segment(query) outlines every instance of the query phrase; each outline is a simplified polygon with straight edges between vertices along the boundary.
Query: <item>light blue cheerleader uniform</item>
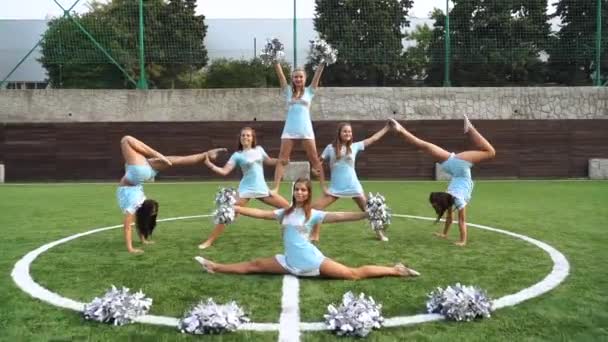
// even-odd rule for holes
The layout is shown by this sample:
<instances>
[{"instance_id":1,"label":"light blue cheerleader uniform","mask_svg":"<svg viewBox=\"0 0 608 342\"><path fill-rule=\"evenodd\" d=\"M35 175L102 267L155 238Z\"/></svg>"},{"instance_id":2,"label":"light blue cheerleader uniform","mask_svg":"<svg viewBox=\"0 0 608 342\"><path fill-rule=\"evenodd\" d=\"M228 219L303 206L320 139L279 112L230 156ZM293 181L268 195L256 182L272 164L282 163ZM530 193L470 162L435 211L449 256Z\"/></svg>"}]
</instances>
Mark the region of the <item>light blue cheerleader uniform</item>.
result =
<instances>
[{"instance_id":1,"label":"light blue cheerleader uniform","mask_svg":"<svg viewBox=\"0 0 608 342\"><path fill-rule=\"evenodd\" d=\"M290 273L299 276L318 276L320 273L320 267L325 258L321 251L309 241L309 236L312 229L316 224L323 222L326 213L322 211L312 210L310 218L306 221L304 209L300 208L296 208L286 217L282 217L286 209L278 209L274 211L276 218L282 225L284 246L285 250L284 255L280 254L274 255L277 262Z\"/></svg>"},{"instance_id":2,"label":"light blue cheerleader uniform","mask_svg":"<svg viewBox=\"0 0 608 342\"><path fill-rule=\"evenodd\" d=\"M355 197L363 195L363 189L356 173L355 166L356 157L359 152L365 149L363 140L355 143L351 144L351 153L346 155L346 146L342 146L341 158L337 160L335 150L332 144L328 145L324 150L321 156L325 161L329 160L331 175L329 190L329 192L332 196L339 197Z\"/></svg>"},{"instance_id":3,"label":"light blue cheerleader uniform","mask_svg":"<svg viewBox=\"0 0 608 342\"><path fill-rule=\"evenodd\" d=\"M287 117L281 137L281 139L315 139L310 113L310 108L312 100L314 96L314 91L310 86L305 88L302 96L298 99L292 99L293 95L291 86L287 86L285 91L285 95L288 108Z\"/></svg>"},{"instance_id":4,"label":"light blue cheerleader uniform","mask_svg":"<svg viewBox=\"0 0 608 342\"><path fill-rule=\"evenodd\" d=\"M254 148L233 153L227 163L235 165L241 168L243 176L239 184L238 191L238 196L241 198L261 198L269 196L269 190L264 177L263 162L268 156L265 151L261 146L257 146Z\"/></svg>"},{"instance_id":5,"label":"light blue cheerleader uniform","mask_svg":"<svg viewBox=\"0 0 608 342\"><path fill-rule=\"evenodd\" d=\"M146 199L143 189L142 183L153 178L157 175L157 171L152 168L148 163L141 165L131 165L125 164L125 174L124 178L132 185L128 186L119 186L116 193L119 206L124 214L128 213L134 214Z\"/></svg>"},{"instance_id":6,"label":"light blue cheerleader uniform","mask_svg":"<svg viewBox=\"0 0 608 342\"><path fill-rule=\"evenodd\" d=\"M451 153L450 157L445 161L440 164L443 170L452 176L446 192L452 195L455 199L455 205L458 210L463 209L470 201L474 185L471 175L471 167L474 165L470 162L459 158L453 153Z\"/></svg>"}]
</instances>

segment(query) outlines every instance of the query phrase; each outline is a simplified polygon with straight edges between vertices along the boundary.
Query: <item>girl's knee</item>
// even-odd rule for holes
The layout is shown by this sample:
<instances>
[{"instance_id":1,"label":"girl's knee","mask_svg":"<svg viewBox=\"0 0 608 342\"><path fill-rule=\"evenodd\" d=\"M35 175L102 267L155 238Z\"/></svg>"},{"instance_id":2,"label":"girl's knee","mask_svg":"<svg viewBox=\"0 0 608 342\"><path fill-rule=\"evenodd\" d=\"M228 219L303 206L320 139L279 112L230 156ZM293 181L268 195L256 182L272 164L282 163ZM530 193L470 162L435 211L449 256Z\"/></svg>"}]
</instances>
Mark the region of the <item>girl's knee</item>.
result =
<instances>
[{"instance_id":1,"label":"girl's knee","mask_svg":"<svg viewBox=\"0 0 608 342\"><path fill-rule=\"evenodd\" d=\"M129 135L126 135L122 137L120 142L124 145L124 144L128 144L132 139L133 141L133 137Z\"/></svg>"}]
</instances>

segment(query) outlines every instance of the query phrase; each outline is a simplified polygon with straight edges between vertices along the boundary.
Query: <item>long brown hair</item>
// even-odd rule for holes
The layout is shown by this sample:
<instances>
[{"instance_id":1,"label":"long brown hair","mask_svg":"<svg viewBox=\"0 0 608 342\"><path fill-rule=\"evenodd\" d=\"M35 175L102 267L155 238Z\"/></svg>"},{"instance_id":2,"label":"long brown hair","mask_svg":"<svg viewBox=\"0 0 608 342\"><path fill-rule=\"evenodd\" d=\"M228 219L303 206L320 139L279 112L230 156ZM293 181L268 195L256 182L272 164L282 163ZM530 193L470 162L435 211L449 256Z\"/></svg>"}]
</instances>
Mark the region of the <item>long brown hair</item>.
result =
<instances>
[{"instance_id":1,"label":"long brown hair","mask_svg":"<svg viewBox=\"0 0 608 342\"><path fill-rule=\"evenodd\" d=\"M309 220L311 215L312 207L311 203L312 195L312 184L310 180L305 178L298 178L294 183L292 190L292 192L295 192L295 188L297 184L304 183L308 191L308 198L304 202L302 206L304 210L305 214L305 222ZM288 215L292 213L296 208L296 204L295 193L292 197L292 204L289 208L285 210L281 222Z\"/></svg>"},{"instance_id":2,"label":"long brown hair","mask_svg":"<svg viewBox=\"0 0 608 342\"><path fill-rule=\"evenodd\" d=\"M292 99L296 93L296 87L293 81L293 75L297 72L303 72L304 74L304 83L303 87L302 92L297 98L298 99L302 97L304 93L306 84L306 79L307 75L305 69L301 67L298 67L294 69L291 75L292 75L291 87L292 89Z\"/></svg>"},{"instance_id":3,"label":"long brown hair","mask_svg":"<svg viewBox=\"0 0 608 342\"><path fill-rule=\"evenodd\" d=\"M242 151L243 150L243 146L241 142L241 136L243 131L247 130L251 131L252 135L252 139L251 148L255 148L257 146L257 142L256 133L254 129L250 127L245 127L240 130L238 140L238 145L237 149L238 151Z\"/></svg>"},{"instance_id":4,"label":"long brown hair","mask_svg":"<svg viewBox=\"0 0 608 342\"><path fill-rule=\"evenodd\" d=\"M341 149L343 144L340 137L341 137L341 132L344 127L349 126L352 128L351 124L347 122L343 122L338 124L338 126L336 138L333 144L334 149L337 161L341 158ZM351 148L352 142L352 138L345 144L346 148L346 155L351 154L352 152Z\"/></svg>"},{"instance_id":5,"label":"long brown hair","mask_svg":"<svg viewBox=\"0 0 608 342\"><path fill-rule=\"evenodd\" d=\"M145 238L151 236L153 231L156 226L159 205L157 201L148 199L143 202L143 204L136 210L136 227L138 232Z\"/></svg>"},{"instance_id":6,"label":"long brown hair","mask_svg":"<svg viewBox=\"0 0 608 342\"><path fill-rule=\"evenodd\" d=\"M433 206L438 216L435 222L436 224L443 217L444 213L448 210L452 210L452 206L454 205L454 198L451 194L444 192L432 192L429 197L429 201Z\"/></svg>"}]
</instances>

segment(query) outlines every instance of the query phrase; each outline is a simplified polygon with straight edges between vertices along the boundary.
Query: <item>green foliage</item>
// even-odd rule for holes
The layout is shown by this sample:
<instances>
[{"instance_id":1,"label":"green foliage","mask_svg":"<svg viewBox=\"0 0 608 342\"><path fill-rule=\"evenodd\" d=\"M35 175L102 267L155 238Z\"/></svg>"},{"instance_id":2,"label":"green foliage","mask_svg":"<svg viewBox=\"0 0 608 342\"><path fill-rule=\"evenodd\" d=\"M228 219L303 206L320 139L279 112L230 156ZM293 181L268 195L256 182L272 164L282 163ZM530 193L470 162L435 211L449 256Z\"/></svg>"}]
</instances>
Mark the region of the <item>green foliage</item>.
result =
<instances>
[{"instance_id":1,"label":"green foliage","mask_svg":"<svg viewBox=\"0 0 608 342\"><path fill-rule=\"evenodd\" d=\"M108 53L133 78L139 77L139 7L137 1L125 0L114 0L106 4L97 2L91 4L91 11L85 14L73 14L50 21L42 43L42 56L40 60L47 72L52 87L63 88L116 88L135 87L132 83L126 81L127 77L103 54L78 26L75 21L79 23ZM177 88L185 86L181 74L204 67L207 62L207 53L203 42L207 28L204 22L204 16L195 14L196 0L145 0L144 5L144 15L145 25L144 38L145 66L151 88Z\"/></svg>"},{"instance_id":2,"label":"green foliage","mask_svg":"<svg viewBox=\"0 0 608 342\"><path fill-rule=\"evenodd\" d=\"M552 42L549 52L550 56L549 63L552 81L568 85L591 85L597 66L595 62L596 56L596 31L597 1L590 1L561 0L554 5L555 11L552 17L561 19L561 28ZM600 65L603 72L602 77L604 83L608 78L608 0L602 0L602 28L603 36L601 48L601 60Z\"/></svg>"},{"instance_id":3,"label":"green foliage","mask_svg":"<svg viewBox=\"0 0 608 342\"><path fill-rule=\"evenodd\" d=\"M206 69L204 73L205 77L205 84L198 84L208 88L252 88L275 87L279 87L279 82L272 65L268 66L263 64L260 59L242 60L216 59ZM290 68L287 63L282 64L286 77L290 79Z\"/></svg>"},{"instance_id":4,"label":"green foliage","mask_svg":"<svg viewBox=\"0 0 608 342\"><path fill-rule=\"evenodd\" d=\"M337 86L359 86L392 85L401 84L409 79L404 65L402 40L405 36L402 30L410 24L407 18L408 12L413 4L413 0L379 0L375 1L359 0L329 1L316 0L316 13L314 24L321 37L338 50L338 62L325 69L323 80L324 85ZM310 72L312 68L309 62L307 68Z\"/></svg>"},{"instance_id":5,"label":"green foliage","mask_svg":"<svg viewBox=\"0 0 608 342\"><path fill-rule=\"evenodd\" d=\"M520 0L498 1L468 0L454 0L454 6L450 12L450 45L451 81L453 86L508 85L532 85L545 82L543 63L539 56L547 48L550 32L550 27L546 10L546 0ZM432 14L435 21L435 28L431 45L431 65L427 82L431 85L441 85L444 77L444 58L445 54L444 41L446 19L444 13L436 11Z\"/></svg>"}]
</instances>

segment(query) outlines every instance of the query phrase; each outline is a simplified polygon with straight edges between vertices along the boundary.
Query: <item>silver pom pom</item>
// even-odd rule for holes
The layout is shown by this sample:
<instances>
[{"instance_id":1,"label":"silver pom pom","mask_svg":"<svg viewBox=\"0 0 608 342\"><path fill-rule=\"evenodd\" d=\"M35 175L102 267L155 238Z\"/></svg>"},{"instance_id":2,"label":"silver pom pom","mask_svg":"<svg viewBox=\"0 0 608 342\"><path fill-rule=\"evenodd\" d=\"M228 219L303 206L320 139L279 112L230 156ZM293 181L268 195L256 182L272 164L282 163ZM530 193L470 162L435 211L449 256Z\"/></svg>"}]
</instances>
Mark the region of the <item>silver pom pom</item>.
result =
<instances>
[{"instance_id":1,"label":"silver pom pom","mask_svg":"<svg viewBox=\"0 0 608 342\"><path fill-rule=\"evenodd\" d=\"M233 206L236 202L236 199L238 195L237 190L233 188L220 188L216 195L215 199L215 203L217 207L224 205L229 205Z\"/></svg>"},{"instance_id":2,"label":"silver pom pom","mask_svg":"<svg viewBox=\"0 0 608 342\"><path fill-rule=\"evenodd\" d=\"M123 325L132 322L135 317L146 314L149 310L152 304L152 299L147 297L140 291L133 294L129 293L129 289L125 287L119 290L112 284L112 288L107 291L102 298L96 297L89 303L85 305L83 314L85 319L118 325Z\"/></svg>"},{"instance_id":3,"label":"silver pom pom","mask_svg":"<svg viewBox=\"0 0 608 342\"><path fill-rule=\"evenodd\" d=\"M462 285L458 282L456 285L448 286L445 290L439 287L428 295L429 298L426 304L428 313L438 313L451 320L462 321L470 321L476 318L489 318L492 310L492 301L487 295L485 291L477 287Z\"/></svg>"},{"instance_id":4,"label":"silver pom pom","mask_svg":"<svg viewBox=\"0 0 608 342\"><path fill-rule=\"evenodd\" d=\"M229 224L233 222L235 218L234 206L236 202L237 192L234 188L220 188L215 198L216 209L214 213L214 224Z\"/></svg>"},{"instance_id":5,"label":"silver pom pom","mask_svg":"<svg viewBox=\"0 0 608 342\"><path fill-rule=\"evenodd\" d=\"M313 63L317 65L323 63L325 63L329 65L334 63L337 61L337 57L338 51L335 49L324 40L322 39L310 40L310 44L311 43L309 55L310 59Z\"/></svg>"},{"instance_id":6,"label":"silver pom pom","mask_svg":"<svg viewBox=\"0 0 608 342\"><path fill-rule=\"evenodd\" d=\"M391 211L389 207L385 204L385 199L382 195L378 194L374 195L371 192L367 200L366 208L366 212L368 213L371 226L374 231L382 230L386 230L391 222Z\"/></svg>"},{"instance_id":7,"label":"silver pom pom","mask_svg":"<svg viewBox=\"0 0 608 342\"><path fill-rule=\"evenodd\" d=\"M261 50L260 58L264 64L269 65L275 62L279 61L283 59L285 55L284 50L284 45L276 38L271 39L267 39L267 42Z\"/></svg>"},{"instance_id":8,"label":"silver pom pom","mask_svg":"<svg viewBox=\"0 0 608 342\"><path fill-rule=\"evenodd\" d=\"M199 334L215 334L225 332L231 332L237 330L241 324L249 322L249 318L245 314L243 309L237 305L234 301L221 305L216 304L211 297L206 302L202 301L187 313L179 322L178 328L182 333Z\"/></svg>"},{"instance_id":9,"label":"silver pom pom","mask_svg":"<svg viewBox=\"0 0 608 342\"><path fill-rule=\"evenodd\" d=\"M343 295L342 302L340 306L336 308L333 304L328 306L328 313L324 315L326 324L330 330L340 336L353 336L364 337L368 335L372 329L380 329L384 320L381 314L382 304L376 304L371 296L367 300L362 292L357 299L350 291Z\"/></svg>"}]
</instances>

